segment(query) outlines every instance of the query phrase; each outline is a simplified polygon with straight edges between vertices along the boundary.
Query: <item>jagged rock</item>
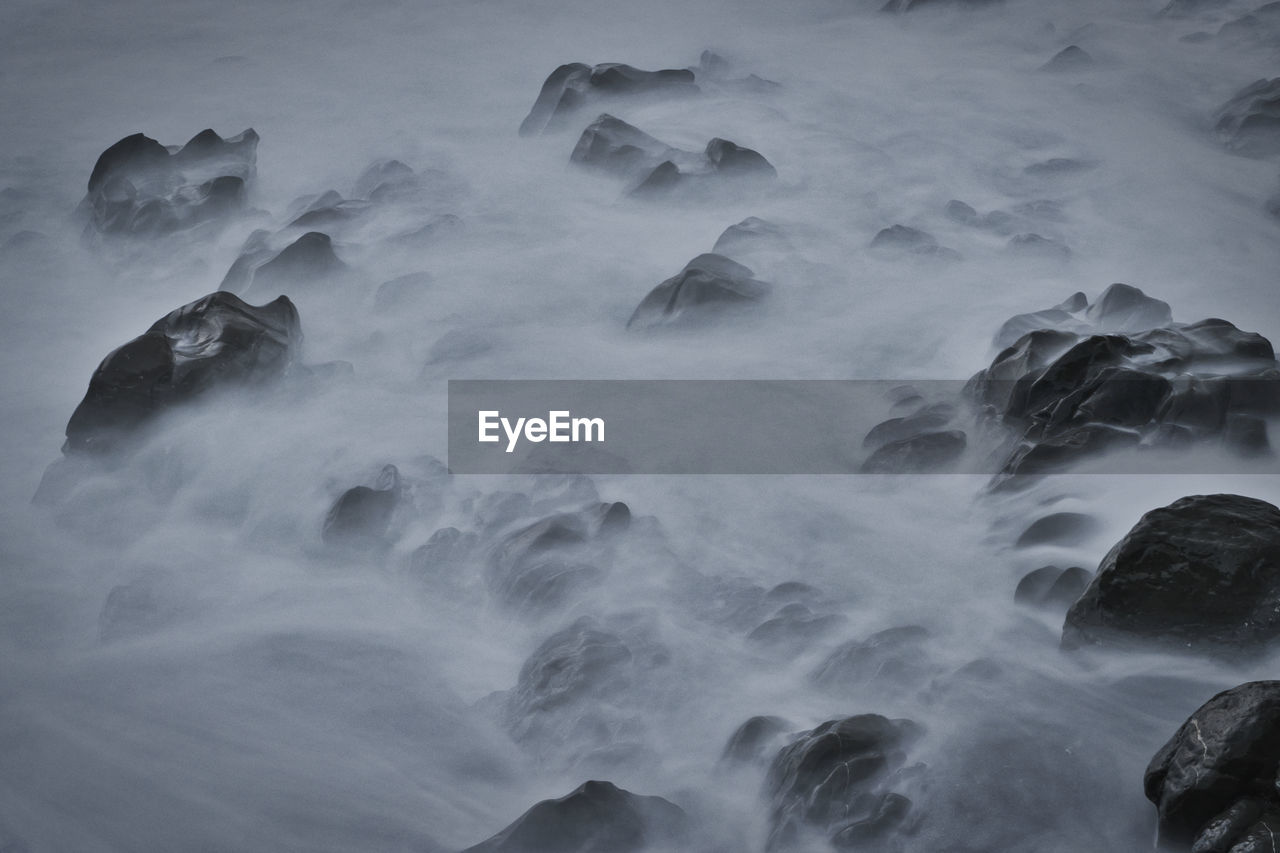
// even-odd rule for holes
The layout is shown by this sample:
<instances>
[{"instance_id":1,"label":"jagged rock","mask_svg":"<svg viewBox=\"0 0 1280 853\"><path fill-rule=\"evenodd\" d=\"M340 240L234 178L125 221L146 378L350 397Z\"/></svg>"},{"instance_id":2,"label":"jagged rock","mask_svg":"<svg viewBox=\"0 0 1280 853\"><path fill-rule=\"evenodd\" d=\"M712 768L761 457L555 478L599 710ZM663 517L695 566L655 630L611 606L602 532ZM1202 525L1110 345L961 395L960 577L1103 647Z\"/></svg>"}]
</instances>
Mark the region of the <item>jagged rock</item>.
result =
<instances>
[{"instance_id":1,"label":"jagged rock","mask_svg":"<svg viewBox=\"0 0 1280 853\"><path fill-rule=\"evenodd\" d=\"M1093 57L1076 45L1070 45L1053 56L1050 60L1040 67L1039 71L1050 72L1067 72L1080 70L1092 67L1095 63Z\"/></svg>"},{"instance_id":2,"label":"jagged rock","mask_svg":"<svg viewBox=\"0 0 1280 853\"><path fill-rule=\"evenodd\" d=\"M382 469L374 487L356 486L345 491L331 507L323 524L322 539L328 545L374 546L382 543L401 497L402 487L398 469L389 463Z\"/></svg>"},{"instance_id":3,"label":"jagged rock","mask_svg":"<svg viewBox=\"0 0 1280 853\"><path fill-rule=\"evenodd\" d=\"M1077 544L1080 540L1088 537L1097 531L1100 525L1094 517L1075 512L1058 512L1036 519L1018 538L1014 546L1019 548L1050 544Z\"/></svg>"},{"instance_id":4,"label":"jagged rock","mask_svg":"<svg viewBox=\"0 0 1280 853\"><path fill-rule=\"evenodd\" d=\"M679 845L687 831L688 817L682 809L661 797L635 795L606 781L588 781L563 798L539 802L500 833L480 844L468 848L462 853L635 853L666 845Z\"/></svg>"},{"instance_id":5,"label":"jagged rock","mask_svg":"<svg viewBox=\"0 0 1280 853\"><path fill-rule=\"evenodd\" d=\"M1268 157L1280 152L1280 77L1267 80L1259 80L1241 90L1219 109L1215 117L1215 129L1219 137L1228 148L1237 153L1252 157Z\"/></svg>"},{"instance_id":6,"label":"jagged rock","mask_svg":"<svg viewBox=\"0 0 1280 853\"><path fill-rule=\"evenodd\" d=\"M1038 607L1068 608L1084 593L1093 575L1081 567L1070 567L1064 570L1056 566L1044 566L1029 573L1020 580L1015 590L1014 599L1016 603Z\"/></svg>"},{"instance_id":7,"label":"jagged rock","mask_svg":"<svg viewBox=\"0 0 1280 853\"><path fill-rule=\"evenodd\" d=\"M94 371L87 393L68 421L64 453L103 452L116 448L166 410L220 389L257 385L280 377L296 355L301 336L297 310L284 295L263 306L251 306L229 293L219 291L177 309L156 322L141 336L111 352Z\"/></svg>"},{"instance_id":8,"label":"jagged rock","mask_svg":"<svg viewBox=\"0 0 1280 853\"><path fill-rule=\"evenodd\" d=\"M750 217L726 229L717 240L712 250L713 254L728 255L737 252L748 252L761 249L785 251L790 249L791 245L782 228L771 222L755 217Z\"/></svg>"},{"instance_id":9,"label":"jagged rock","mask_svg":"<svg viewBox=\"0 0 1280 853\"><path fill-rule=\"evenodd\" d=\"M180 230L221 217L243 207L255 170L258 136L251 128L227 140L207 128L181 147L167 147L140 133L126 137L105 150L94 165L88 184L88 192L80 207L88 217L89 227L105 234L158 234Z\"/></svg>"},{"instance_id":10,"label":"jagged rock","mask_svg":"<svg viewBox=\"0 0 1280 853\"><path fill-rule=\"evenodd\" d=\"M840 847L882 843L895 832L908 830L913 819L910 800L893 789L902 777L908 749L921 733L920 727L908 719L891 720L877 714L864 714L827 722L799 737L796 741L779 751L770 767L764 788L770 801L770 831L767 850L795 849L807 832L817 832Z\"/></svg>"},{"instance_id":11,"label":"jagged rock","mask_svg":"<svg viewBox=\"0 0 1280 853\"><path fill-rule=\"evenodd\" d=\"M939 430L921 432L910 437L885 443L876 450L864 461L859 470L863 473L923 473L947 468L962 456L967 445L966 434L960 430Z\"/></svg>"},{"instance_id":12,"label":"jagged rock","mask_svg":"<svg viewBox=\"0 0 1280 853\"><path fill-rule=\"evenodd\" d=\"M760 301L769 293L772 285L755 279L752 270L719 254L702 254L690 261L680 273L656 286L639 304L628 321L627 328L640 328L684 322L706 317L728 308L739 307Z\"/></svg>"},{"instance_id":13,"label":"jagged rock","mask_svg":"<svg viewBox=\"0 0 1280 853\"><path fill-rule=\"evenodd\" d=\"M1254 681L1219 693L1194 712L1152 759L1144 775L1145 796L1157 806L1161 842L1202 853L1251 853L1275 850L1275 830L1280 827L1280 796L1277 792L1277 772L1280 767L1280 681Z\"/></svg>"},{"instance_id":14,"label":"jagged rock","mask_svg":"<svg viewBox=\"0 0 1280 853\"><path fill-rule=\"evenodd\" d=\"M1166 326L1172 322L1172 312L1168 303L1145 295L1140 289L1121 283L1116 283L1109 286L1096 301L1087 308L1085 318L1100 331L1129 333L1145 331Z\"/></svg>"},{"instance_id":15,"label":"jagged rock","mask_svg":"<svg viewBox=\"0 0 1280 853\"><path fill-rule=\"evenodd\" d=\"M1063 647L1126 642L1160 643L1191 651L1213 651L1223 648L1258 648L1280 638L1280 510L1266 502L1237 495L1190 496L1147 513L1105 557L1088 589L1067 614L1063 632Z\"/></svg>"},{"instance_id":16,"label":"jagged rock","mask_svg":"<svg viewBox=\"0 0 1280 853\"><path fill-rule=\"evenodd\" d=\"M643 95L668 97L694 95L700 91L692 71L685 69L669 69L657 71L644 71L621 63L605 63L593 67L580 63L570 63L559 67L548 76L529 114L518 129L521 136L534 135L564 127L571 116L588 105L606 98L633 97Z\"/></svg>"},{"instance_id":17,"label":"jagged rock","mask_svg":"<svg viewBox=\"0 0 1280 853\"><path fill-rule=\"evenodd\" d=\"M629 526L630 514L624 503L599 504L581 512L554 514L514 532L498 543L490 554L486 574L490 589L506 606L526 610L546 610L562 605L572 591L597 580L603 573L601 566L607 559L607 550L611 538Z\"/></svg>"}]
</instances>

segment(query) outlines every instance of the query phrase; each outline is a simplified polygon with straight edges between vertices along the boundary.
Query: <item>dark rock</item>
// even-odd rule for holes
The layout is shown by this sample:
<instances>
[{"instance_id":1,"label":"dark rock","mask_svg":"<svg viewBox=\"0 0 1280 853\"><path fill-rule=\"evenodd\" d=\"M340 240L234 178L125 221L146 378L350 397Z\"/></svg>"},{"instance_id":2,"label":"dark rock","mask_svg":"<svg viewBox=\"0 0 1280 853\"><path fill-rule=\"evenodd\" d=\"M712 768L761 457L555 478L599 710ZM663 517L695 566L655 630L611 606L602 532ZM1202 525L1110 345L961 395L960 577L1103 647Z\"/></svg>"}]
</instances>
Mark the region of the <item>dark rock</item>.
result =
<instances>
[{"instance_id":1,"label":"dark rock","mask_svg":"<svg viewBox=\"0 0 1280 853\"><path fill-rule=\"evenodd\" d=\"M479 538L475 533L465 533L454 527L447 527L435 531L427 542L414 551L410 561L411 571L418 577L423 579L434 578L447 574L460 567L475 551Z\"/></svg>"},{"instance_id":2,"label":"dark rock","mask_svg":"<svg viewBox=\"0 0 1280 853\"><path fill-rule=\"evenodd\" d=\"M1253 458L1271 455L1271 448L1269 442L1266 421L1254 415L1238 413L1230 413L1226 419L1223 440L1227 447L1238 455L1248 458Z\"/></svg>"},{"instance_id":3,"label":"dark rock","mask_svg":"<svg viewBox=\"0 0 1280 853\"><path fill-rule=\"evenodd\" d=\"M740 725L730 737L722 754L722 761L740 763L752 763L760 761L764 758L771 744L786 732L791 725L785 720L775 716L754 716Z\"/></svg>"},{"instance_id":4,"label":"dark rock","mask_svg":"<svg viewBox=\"0 0 1280 853\"><path fill-rule=\"evenodd\" d=\"M106 452L117 447L168 408L199 398L215 390L259 385L281 376L296 354L302 337L296 309L286 296L260 307L248 305L232 294L219 291L181 307L157 321L141 336L111 352L95 370L87 392L68 422L63 452Z\"/></svg>"},{"instance_id":5,"label":"dark rock","mask_svg":"<svg viewBox=\"0 0 1280 853\"><path fill-rule=\"evenodd\" d=\"M670 97L696 94L700 91L692 71L685 69L645 71L624 64L606 63L592 67L581 63L571 63L559 67L548 76L529 114L518 129L521 136L535 135L550 130L562 128L573 114L590 104L605 98L633 97L642 95Z\"/></svg>"},{"instance_id":6,"label":"dark rock","mask_svg":"<svg viewBox=\"0 0 1280 853\"><path fill-rule=\"evenodd\" d=\"M890 13L903 13L921 10L944 8L954 8L972 10L1002 5L1003 0L889 0L879 11Z\"/></svg>"},{"instance_id":7,"label":"dark rock","mask_svg":"<svg viewBox=\"0 0 1280 853\"><path fill-rule=\"evenodd\" d=\"M1248 853L1275 849L1274 830L1280 826L1280 800L1276 785L1280 754L1280 681L1252 681L1218 694L1194 712L1152 759L1143 778L1146 797L1157 805L1161 840L1202 853Z\"/></svg>"},{"instance_id":8,"label":"dark rock","mask_svg":"<svg viewBox=\"0 0 1280 853\"><path fill-rule=\"evenodd\" d=\"M1131 333L1149 330L1169 325L1172 321L1172 312L1168 303L1145 295L1140 289L1125 284L1117 283L1109 286L1096 301L1086 310L1086 318L1101 331Z\"/></svg>"},{"instance_id":9,"label":"dark rock","mask_svg":"<svg viewBox=\"0 0 1280 853\"><path fill-rule=\"evenodd\" d=\"M752 304L765 298L772 286L756 279L750 269L719 254L703 254L690 261L680 273L656 286L640 303L627 323L627 328L641 328L664 324L680 323L709 316L712 312Z\"/></svg>"},{"instance_id":10,"label":"dark rock","mask_svg":"<svg viewBox=\"0 0 1280 853\"><path fill-rule=\"evenodd\" d=\"M955 415L955 407L945 403L939 403L921 409L907 416L889 419L874 426L863 439L862 446L866 449L877 449L887 444L911 438L926 432L936 431L950 422Z\"/></svg>"},{"instance_id":11,"label":"dark rock","mask_svg":"<svg viewBox=\"0 0 1280 853\"><path fill-rule=\"evenodd\" d=\"M1011 454L1002 471L1006 476L1039 476L1057 471L1088 457L1113 451L1132 449L1140 445L1143 436L1136 430L1099 424L1084 424L1061 431L1038 441L1023 442Z\"/></svg>"},{"instance_id":12,"label":"dark rock","mask_svg":"<svg viewBox=\"0 0 1280 853\"><path fill-rule=\"evenodd\" d=\"M747 252L758 249L765 249L785 251L792 247L780 226L756 217L749 217L726 229L717 240L712 250L713 254L729 255L735 252Z\"/></svg>"},{"instance_id":13,"label":"dark rock","mask_svg":"<svg viewBox=\"0 0 1280 853\"><path fill-rule=\"evenodd\" d=\"M706 147L705 155L717 172L737 176L753 176L776 177L776 170L764 157L754 150L739 146L732 142L721 138L713 138Z\"/></svg>"},{"instance_id":14,"label":"dark rock","mask_svg":"<svg viewBox=\"0 0 1280 853\"><path fill-rule=\"evenodd\" d=\"M1014 599L1016 603L1039 607L1068 608L1084 593L1093 575L1081 567L1070 567L1064 570L1056 566L1045 566L1030 572L1021 579L1015 591Z\"/></svg>"},{"instance_id":15,"label":"dark rock","mask_svg":"<svg viewBox=\"0 0 1280 853\"><path fill-rule=\"evenodd\" d=\"M682 809L661 797L635 795L605 781L588 781L563 798L539 802L504 830L488 840L467 849L462 853L639 853L654 846L678 844L687 832L688 817Z\"/></svg>"},{"instance_id":16,"label":"dark rock","mask_svg":"<svg viewBox=\"0 0 1280 853\"><path fill-rule=\"evenodd\" d=\"M956 199L951 199L946 205L944 209L947 216L952 220L965 225L978 225L980 221L980 217L976 209L964 202Z\"/></svg>"},{"instance_id":17,"label":"dark rock","mask_svg":"<svg viewBox=\"0 0 1280 853\"><path fill-rule=\"evenodd\" d=\"M583 131L570 157L571 162L613 173L624 175L633 175L650 171L676 153L675 149L622 120L608 114L602 114Z\"/></svg>"},{"instance_id":18,"label":"dark rock","mask_svg":"<svg viewBox=\"0 0 1280 853\"><path fill-rule=\"evenodd\" d=\"M383 467L374 487L358 486L349 489L342 494L329 510L322 528L322 539L326 544L368 547L382 544L394 512L400 500L402 488L399 473L395 466L390 464Z\"/></svg>"},{"instance_id":19,"label":"dark rock","mask_svg":"<svg viewBox=\"0 0 1280 853\"><path fill-rule=\"evenodd\" d=\"M675 189L681 182L681 172L674 162L667 160L657 166L629 193L633 196L640 197L655 197L664 195Z\"/></svg>"},{"instance_id":20,"label":"dark rock","mask_svg":"<svg viewBox=\"0 0 1280 853\"><path fill-rule=\"evenodd\" d=\"M253 287L284 288L294 284L321 281L340 274L348 268L335 254L330 237L322 232L308 232L287 246L274 257L255 269L250 279Z\"/></svg>"},{"instance_id":21,"label":"dark rock","mask_svg":"<svg viewBox=\"0 0 1280 853\"><path fill-rule=\"evenodd\" d=\"M1104 558L1092 583L1067 614L1063 635L1063 647L1122 642L1161 643L1192 651L1214 651L1227 647L1260 647L1280 636L1280 510L1266 502L1236 495L1191 496L1147 513Z\"/></svg>"},{"instance_id":22,"label":"dark rock","mask_svg":"<svg viewBox=\"0 0 1280 853\"><path fill-rule=\"evenodd\" d=\"M1223 143L1234 152L1251 157L1268 157L1280 152L1280 78L1259 80L1241 90L1219 109L1215 117L1215 129Z\"/></svg>"},{"instance_id":23,"label":"dark rock","mask_svg":"<svg viewBox=\"0 0 1280 853\"><path fill-rule=\"evenodd\" d=\"M399 160L392 159L376 160L358 176L354 185L354 197L376 201L384 201L408 195L419 188L418 177L412 168Z\"/></svg>"},{"instance_id":24,"label":"dark rock","mask_svg":"<svg viewBox=\"0 0 1280 853\"><path fill-rule=\"evenodd\" d=\"M805 833L813 830L832 840L838 837L861 842L882 842L891 832L908 830L911 820L909 800L891 789L900 780L909 748L922 731L910 720L891 720L876 714L864 714L822 724L779 751L768 772L765 789L771 804L768 850L795 849Z\"/></svg>"},{"instance_id":25,"label":"dark rock","mask_svg":"<svg viewBox=\"0 0 1280 853\"><path fill-rule=\"evenodd\" d=\"M859 470L863 473L923 473L946 468L963 456L967 443L965 432L958 430L922 432L911 437L889 442L881 446L864 461Z\"/></svg>"},{"instance_id":26,"label":"dark rock","mask_svg":"<svg viewBox=\"0 0 1280 853\"><path fill-rule=\"evenodd\" d=\"M1100 525L1094 517L1075 512L1057 512L1036 520L1018 537L1014 547L1031 547L1048 544L1079 544L1080 539L1086 539L1098 530Z\"/></svg>"},{"instance_id":27,"label":"dark rock","mask_svg":"<svg viewBox=\"0 0 1280 853\"><path fill-rule=\"evenodd\" d=\"M822 614L813 612L807 605L794 601L779 609L773 617L760 624L747 635L747 641L784 657L799 654L821 638L845 623L847 618L838 614Z\"/></svg>"},{"instance_id":28,"label":"dark rock","mask_svg":"<svg viewBox=\"0 0 1280 853\"><path fill-rule=\"evenodd\" d=\"M899 224L895 224L878 232L872 240L870 246L874 249L888 248L922 253L932 251L937 248L937 241L933 236L920 230Z\"/></svg>"},{"instance_id":29,"label":"dark rock","mask_svg":"<svg viewBox=\"0 0 1280 853\"><path fill-rule=\"evenodd\" d=\"M251 129L225 140L211 130L202 131L181 148L173 151L140 133L122 139L104 151L95 164L88 183L88 192L80 208L88 214L89 226L103 234L158 234L176 231L221 217L243 207L247 194L247 186L254 176L258 135Z\"/></svg>"},{"instance_id":30,"label":"dark rock","mask_svg":"<svg viewBox=\"0 0 1280 853\"><path fill-rule=\"evenodd\" d=\"M1087 52L1075 45L1070 45L1055 55L1038 70L1048 72L1064 72L1075 71L1092 67L1095 63L1092 57Z\"/></svg>"}]
</instances>

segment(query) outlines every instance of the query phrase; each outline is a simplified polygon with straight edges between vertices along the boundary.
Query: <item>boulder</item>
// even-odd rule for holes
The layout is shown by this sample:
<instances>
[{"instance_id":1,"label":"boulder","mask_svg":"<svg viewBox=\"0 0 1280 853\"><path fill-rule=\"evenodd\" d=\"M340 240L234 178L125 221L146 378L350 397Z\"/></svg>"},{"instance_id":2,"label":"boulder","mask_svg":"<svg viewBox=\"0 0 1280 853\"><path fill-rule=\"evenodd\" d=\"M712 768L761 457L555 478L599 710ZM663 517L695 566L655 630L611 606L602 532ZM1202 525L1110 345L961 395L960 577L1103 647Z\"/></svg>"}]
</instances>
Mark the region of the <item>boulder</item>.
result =
<instances>
[{"instance_id":1,"label":"boulder","mask_svg":"<svg viewBox=\"0 0 1280 853\"><path fill-rule=\"evenodd\" d=\"M640 174L651 170L677 153L675 149L624 121L608 114L603 114L584 129L570 157L572 163L626 176Z\"/></svg>"},{"instance_id":2,"label":"boulder","mask_svg":"<svg viewBox=\"0 0 1280 853\"><path fill-rule=\"evenodd\" d=\"M1194 712L1152 759L1144 776L1144 793L1157 806L1161 842L1201 853L1250 853L1275 850L1275 830L1280 827L1280 796L1276 787L1280 762L1280 681L1252 681L1218 694Z\"/></svg>"},{"instance_id":3,"label":"boulder","mask_svg":"<svg viewBox=\"0 0 1280 853\"><path fill-rule=\"evenodd\" d=\"M1045 566L1034 570L1023 577L1016 587L1014 597L1015 603L1036 607L1068 608L1083 594L1093 576L1088 571L1079 567L1070 567L1064 570L1056 566Z\"/></svg>"},{"instance_id":4,"label":"boulder","mask_svg":"<svg viewBox=\"0 0 1280 853\"><path fill-rule=\"evenodd\" d=\"M1089 68L1095 65L1093 57L1081 48L1075 45L1070 45L1054 55L1054 56L1040 67L1040 71L1053 73L1077 71Z\"/></svg>"},{"instance_id":5,"label":"boulder","mask_svg":"<svg viewBox=\"0 0 1280 853\"><path fill-rule=\"evenodd\" d=\"M760 301L768 295L772 285L756 279L752 270L719 254L702 254L690 261L677 275L662 282L649 293L636 308L627 324L627 328L645 328L659 325L680 324L711 317L728 309L743 307Z\"/></svg>"},{"instance_id":6,"label":"boulder","mask_svg":"<svg viewBox=\"0 0 1280 853\"><path fill-rule=\"evenodd\" d=\"M639 96L682 97L696 94L700 91L693 71L686 69L668 69L656 71L646 71L619 63L604 63L593 67L582 63L571 63L560 66L547 77L531 110L518 129L521 136L528 136L563 128L570 117L588 105L607 99L632 98Z\"/></svg>"},{"instance_id":7,"label":"boulder","mask_svg":"<svg viewBox=\"0 0 1280 853\"><path fill-rule=\"evenodd\" d=\"M863 714L825 723L803 734L776 754L766 777L765 792L770 802L770 832L767 844L769 850L796 849L805 834L816 832L839 847L881 843L892 834L907 830L913 819L911 801L894 789L906 764L908 750L921 734L920 726L906 719L892 720L876 714Z\"/></svg>"},{"instance_id":8,"label":"boulder","mask_svg":"<svg viewBox=\"0 0 1280 853\"><path fill-rule=\"evenodd\" d=\"M215 390L259 385L280 377L296 356L302 338L297 312L292 302L284 295L263 306L251 306L232 294L219 291L177 309L154 323L144 334L110 353L94 371L87 393L68 421L64 453L96 453L112 450L170 408L202 397Z\"/></svg>"},{"instance_id":9,"label":"boulder","mask_svg":"<svg viewBox=\"0 0 1280 853\"><path fill-rule=\"evenodd\" d=\"M636 795L605 781L588 781L564 797L539 802L498 834L479 844L468 848L462 853L640 853L655 846L678 845L688 831L687 813L662 797Z\"/></svg>"},{"instance_id":10,"label":"boulder","mask_svg":"<svg viewBox=\"0 0 1280 853\"><path fill-rule=\"evenodd\" d=\"M248 185L254 177L258 136L251 128L234 137L224 139L208 128L181 147L167 147L141 133L130 135L106 149L97 160L88 181L88 192L81 205L91 228L102 234L158 234L176 231L218 218L244 207Z\"/></svg>"},{"instance_id":11,"label":"boulder","mask_svg":"<svg viewBox=\"0 0 1280 853\"><path fill-rule=\"evenodd\" d=\"M729 227L720 235L712 249L712 253L727 256L737 253L745 253L757 250L770 250L785 251L790 250L791 245L783 229L775 224L756 217L750 217Z\"/></svg>"},{"instance_id":12,"label":"boulder","mask_svg":"<svg viewBox=\"0 0 1280 853\"><path fill-rule=\"evenodd\" d=\"M765 757L770 745L784 734L790 728L790 724L782 718L775 716L753 716L740 725L730 737L722 754L721 762L736 763L754 763L760 761Z\"/></svg>"},{"instance_id":13,"label":"boulder","mask_svg":"<svg viewBox=\"0 0 1280 853\"><path fill-rule=\"evenodd\" d=\"M1072 512L1057 512L1037 519L1022 532L1015 543L1015 547L1020 548L1059 544L1076 545L1096 532L1100 525L1093 516Z\"/></svg>"},{"instance_id":14,"label":"boulder","mask_svg":"<svg viewBox=\"0 0 1280 853\"><path fill-rule=\"evenodd\" d=\"M1092 644L1146 643L1167 645L1187 652L1263 648L1280 637L1280 509L1263 501L1238 495L1189 496L1147 513L1104 558L1090 586L1066 615L1062 642L1066 649Z\"/></svg>"},{"instance_id":15,"label":"boulder","mask_svg":"<svg viewBox=\"0 0 1280 853\"><path fill-rule=\"evenodd\" d=\"M1280 153L1280 78L1258 80L1238 92L1220 108L1215 116L1215 129L1222 142L1231 150L1241 155L1253 157L1267 157Z\"/></svg>"},{"instance_id":16,"label":"boulder","mask_svg":"<svg viewBox=\"0 0 1280 853\"><path fill-rule=\"evenodd\" d=\"M382 470L373 487L356 486L344 491L328 512L322 528L322 538L325 544L364 547L376 546L383 543L393 514L401 498L402 488L399 472L395 466L388 464Z\"/></svg>"}]
</instances>

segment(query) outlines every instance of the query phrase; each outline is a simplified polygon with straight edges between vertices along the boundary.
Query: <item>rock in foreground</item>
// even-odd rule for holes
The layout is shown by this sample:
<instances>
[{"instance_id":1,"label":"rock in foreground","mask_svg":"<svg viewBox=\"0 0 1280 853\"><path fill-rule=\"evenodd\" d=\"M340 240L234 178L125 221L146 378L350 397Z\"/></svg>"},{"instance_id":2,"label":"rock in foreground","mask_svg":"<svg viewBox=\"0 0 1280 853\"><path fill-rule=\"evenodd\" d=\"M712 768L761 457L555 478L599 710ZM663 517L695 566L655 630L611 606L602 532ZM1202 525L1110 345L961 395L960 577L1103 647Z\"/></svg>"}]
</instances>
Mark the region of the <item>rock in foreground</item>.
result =
<instances>
[{"instance_id":1,"label":"rock in foreground","mask_svg":"<svg viewBox=\"0 0 1280 853\"><path fill-rule=\"evenodd\" d=\"M1280 829L1280 795L1277 790L1277 771L1280 767L1280 681L1250 682L1218 694L1193 713L1150 762L1144 777L1145 794L1158 808L1161 841L1201 853L1259 853L1276 850L1275 832Z\"/></svg>"},{"instance_id":2,"label":"rock in foreground","mask_svg":"<svg viewBox=\"0 0 1280 853\"><path fill-rule=\"evenodd\" d=\"M1280 509L1263 501L1237 495L1190 496L1145 514L1135 527L1105 556L1094 579L1067 614L1063 635L1063 646L1139 641L1167 644L1194 651L1213 651L1226 647L1261 647L1280 638Z\"/></svg>"}]
</instances>

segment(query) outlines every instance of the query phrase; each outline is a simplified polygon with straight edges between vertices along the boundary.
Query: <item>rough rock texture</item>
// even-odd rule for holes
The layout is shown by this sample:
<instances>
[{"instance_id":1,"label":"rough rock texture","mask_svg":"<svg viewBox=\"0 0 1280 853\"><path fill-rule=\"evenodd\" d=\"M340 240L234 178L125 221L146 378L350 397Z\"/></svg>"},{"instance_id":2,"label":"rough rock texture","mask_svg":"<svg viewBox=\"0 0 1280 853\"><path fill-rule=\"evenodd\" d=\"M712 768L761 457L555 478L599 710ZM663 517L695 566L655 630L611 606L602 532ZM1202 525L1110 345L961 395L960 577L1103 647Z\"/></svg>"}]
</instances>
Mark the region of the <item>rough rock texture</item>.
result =
<instances>
[{"instance_id":1,"label":"rough rock texture","mask_svg":"<svg viewBox=\"0 0 1280 853\"><path fill-rule=\"evenodd\" d=\"M1280 638L1280 510L1264 501L1237 495L1189 496L1146 514L1104 558L1092 583L1067 614L1063 635L1064 647L1138 641L1158 643L1195 651L1214 651L1227 647L1262 647Z\"/></svg>"},{"instance_id":2,"label":"rough rock texture","mask_svg":"<svg viewBox=\"0 0 1280 853\"><path fill-rule=\"evenodd\" d=\"M651 846L677 844L687 830L688 819L683 809L660 797L636 795L605 781L588 781L562 798L539 802L501 832L486 841L467 849L462 853L639 853Z\"/></svg>"},{"instance_id":3,"label":"rough rock texture","mask_svg":"<svg viewBox=\"0 0 1280 853\"><path fill-rule=\"evenodd\" d=\"M322 539L329 545L372 546L381 543L387 532L392 516L401 497L402 485L397 467L389 464L384 467L373 487L357 486L346 490L333 505L327 515L322 530Z\"/></svg>"},{"instance_id":4,"label":"rough rock texture","mask_svg":"<svg viewBox=\"0 0 1280 853\"><path fill-rule=\"evenodd\" d=\"M251 128L234 137L224 139L208 128L181 147L167 147L140 133L126 137L105 150L94 165L81 209L88 215L89 227L103 234L160 234L184 229L222 216L243 207L248 185L254 177L258 136Z\"/></svg>"},{"instance_id":5,"label":"rough rock texture","mask_svg":"<svg viewBox=\"0 0 1280 853\"><path fill-rule=\"evenodd\" d=\"M990 366L972 377L965 392L988 416L1018 436L1002 468L1003 475L1049 473L1093 453L1125 447L1170 446L1201 440L1227 441L1226 424L1235 415L1266 415L1280 408L1280 374L1271 343L1259 334L1244 332L1224 320L1210 319L1191 324L1172 323L1168 304L1147 296L1137 289L1119 284L1110 286L1094 304L1085 305L1079 295L1052 309L1011 318L997 336L997 345L1033 326L998 353ZM1264 421L1237 421L1228 446L1247 455L1266 452Z\"/></svg>"},{"instance_id":6,"label":"rough rock texture","mask_svg":"<svg viewBox=\"0 0 1280 853\"><path fill-rule=\"evenodd\" d=\"M582 63L569 63L559 67L547 77L530 112L521 124L519 131L521 136L534 135L564 127L571 116L591 103L604 99L643 96L687 96L699 93L693 71L686 69L668 69L656 71L644 71L622 63L604 63L593 67Z\"/></svg>"},{"instance_id":7,"label":"rough rock texture","mask_svg":"<svg viewBox=\"0 0 1280 853\"><path fill-rule=\"evenodd\" d=\"M911 800L893 790L902 779L908 749L920 734L920 727L908 720L891 720L877 714L864 714L824 723L779 751L769 770L764 788L771 805L768 850L796 849L806 832L817 832L839 847L884 844L894 835L908 831L913 819Z\"/></svg>"},{"instance_id":8,"label":"rough rock texture","mask_svg":"<svg viewBox=\"0 0 1280 853\"><path fill-rule=\"evenodd\" d=\"M1215 130L1225 145L1234 152L1250 157L1265 157L1280 153L1280 78L1259 80L1241 90L1219 109L1215 117Z\"/></svg>"},{"instance_id":9,"label":"rough rock texture","mask_svg":"<svg viewBox=\"0 0 1280 853\"><path fill-rule=\"evenodd\" d=\"M64 453L111 451L167 409L202 396L217 389L256 385L279 377L291 363L302 341L297 311L288 298L283 296L266 305L255 307L226 292L218 291L173 311L153 324L143 335L111 352L92 374L87 393L68 421Z\"/></svg>"},{"instance_id":10,"label":"rough rock texture","mask_svg":"<svg viewBox=\"0 0 1280 853\"><path fill-rule=\"evenodd\" d=\"M1260 681L1246 683L1216 695L1193 713L1151 760L1144 777L1145 796L1158 806L1161 841L1200 853L1259 853L1276 850L1276 832L1280 830L1280 795L1277 788L1277 771L1280 764L1280 681Z\"/></svg>"},{"instance_id":11,"label":"rough rock texture","mask_svg":"<svg viewBox=\"0 0 1280 853\"><path fill-rule=\"evenodd\" d=\"M649 293L636 308L627 324L627 328L642 328L660 325L683 323L706 318L725 309L747 305L760 301L770 292L771 285L756 279L752 270L719 254L702 254L690 261L677 275L662 282Z\"/></svg>"}]
</instances>

